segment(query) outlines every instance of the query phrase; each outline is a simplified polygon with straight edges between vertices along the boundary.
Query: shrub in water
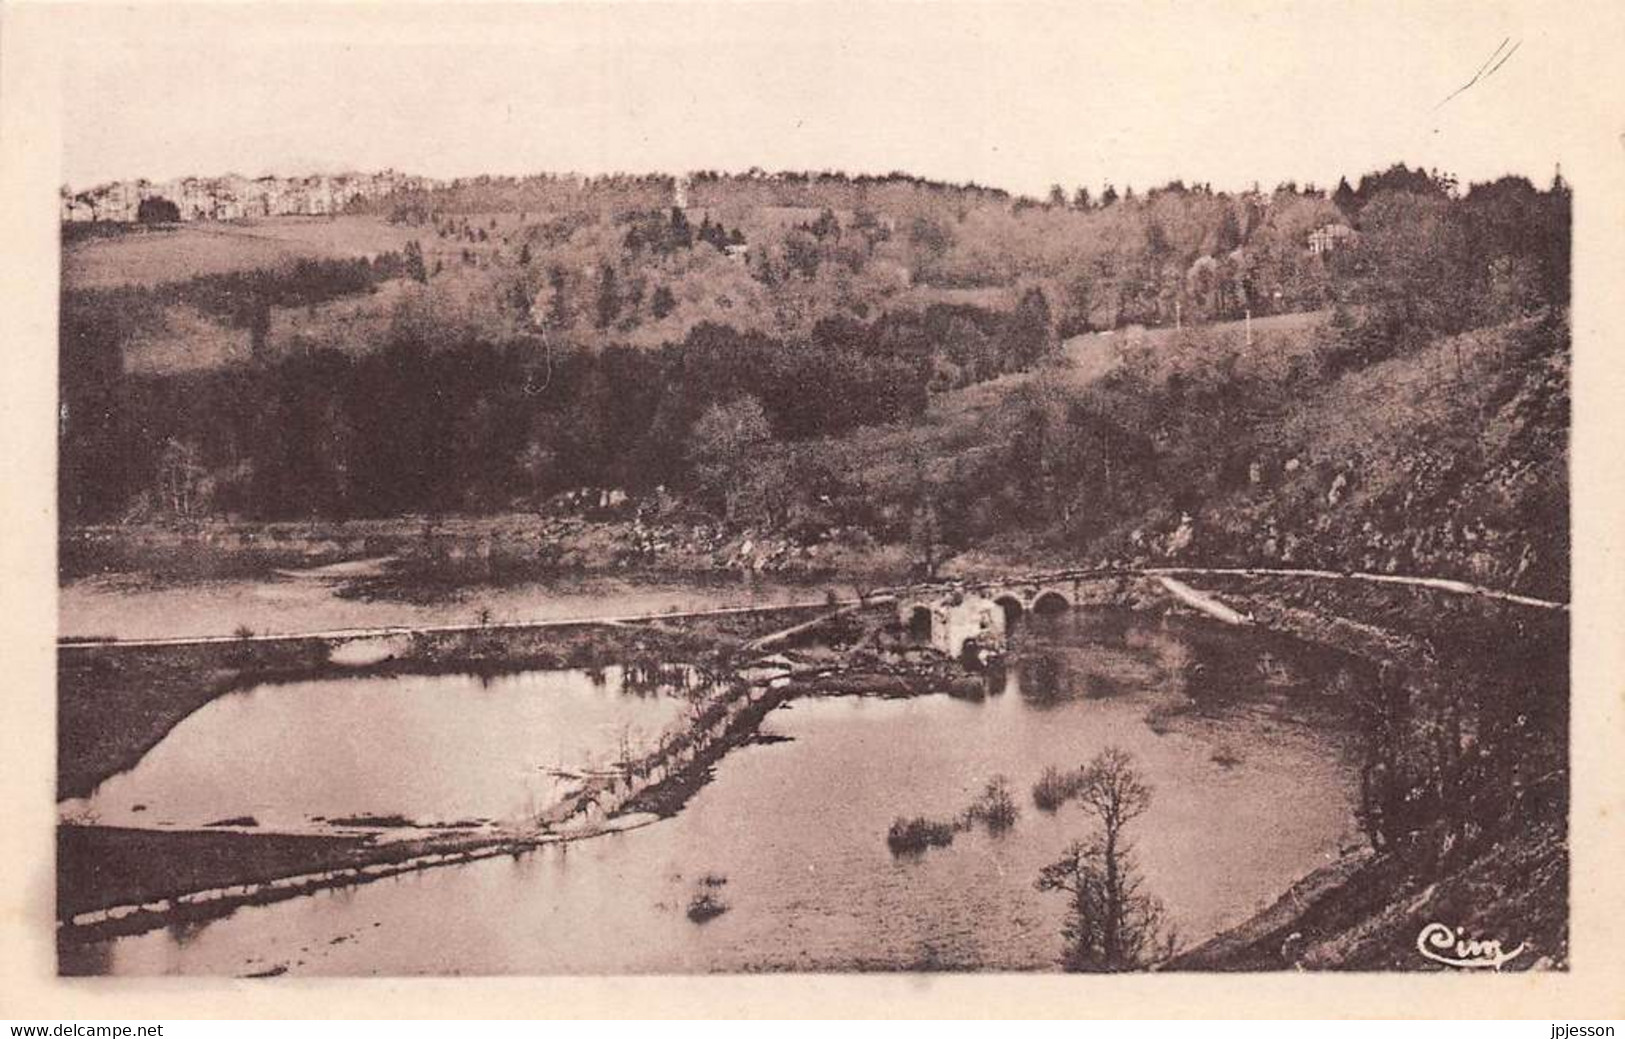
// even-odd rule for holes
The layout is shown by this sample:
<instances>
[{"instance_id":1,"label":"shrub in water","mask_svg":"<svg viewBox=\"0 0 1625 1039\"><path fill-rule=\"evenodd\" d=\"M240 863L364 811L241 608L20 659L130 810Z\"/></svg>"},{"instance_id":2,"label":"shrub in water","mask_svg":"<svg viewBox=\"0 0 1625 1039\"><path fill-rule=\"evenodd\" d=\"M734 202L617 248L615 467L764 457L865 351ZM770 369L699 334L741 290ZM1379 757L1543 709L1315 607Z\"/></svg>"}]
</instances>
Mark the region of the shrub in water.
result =
<instances>
[{"instance_id":1,"label":"shrub in water","mask_svg":"<svg viewBox=\"0 0 1625 1039\"><path fill-rule=\"evenodd\" d=\"M727 884L727 878L719 874L707 873L698 880L696 890L687 907L687 915L692 922L702 924L728 911L729 906L717 895L721 888Z\"/></svg>"},{"instance_id":2,"label":"shrub in water","mask_svg":"<svg viewBox=\"0 0 1625 1039\"><path fill-rule=\"evenodd\" d=\"M1004 776L996 775L987 784L979 798L965 813L966 824L981 822L994 832L1003 831L1013 825L1019 814L1019 810L1009 790L1008 783Z\"/></svg>"},{"instance_id":3,"label":"shrub in water","mask_svg":"<svg viewBox=\"0 0 1625 1039\"><path fill-rule=\"evenodd\" d=\"M892 824L887 835L887 844L894 854L922 852L930 846L949 846L954 839L955 827L951 824L918 817L907 819L899 817Z\"/></svg>"},{"instance_id":4,"label":"shrub in water","mask_svg":"<svg viewBox=\"0 0 1625 1039\"><path fill-rule=\"evenodd\" d=\"M1035 806L1042 811L1052 813L1056 811L1078 791L1079 775L1077 771L1063 772L1053 765L1047 767L1032 788L1032 796Z\"/></svg>"},{"instance_id":5,"label":"shrub in water","mask_svg":"<svg viewBox=\"0 0 1625 1039\"><path fill-rule=\"evenodd\" d=\"M687 909L687 916L693 923L702 924L721 915L728 910L728 906L709 890L696 894L691 900Z\"/></svg>"}]
</instances>

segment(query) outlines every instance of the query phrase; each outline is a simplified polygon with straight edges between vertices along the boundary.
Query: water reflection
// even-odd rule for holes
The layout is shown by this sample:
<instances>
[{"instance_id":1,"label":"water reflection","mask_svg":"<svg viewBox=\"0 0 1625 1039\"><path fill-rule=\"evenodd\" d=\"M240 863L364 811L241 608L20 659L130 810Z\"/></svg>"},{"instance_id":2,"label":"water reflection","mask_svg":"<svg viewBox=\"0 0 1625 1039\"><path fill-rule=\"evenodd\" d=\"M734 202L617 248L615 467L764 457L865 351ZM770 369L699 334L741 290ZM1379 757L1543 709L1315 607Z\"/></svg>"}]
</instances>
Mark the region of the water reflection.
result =
<instances>
[{"instance_id":1,"label":"water reflection","mask_svg":"<svg viewBox=\"0 0 1625 1039\"><path fill-rule=\"evenodd\" d=\"M119 825L196 827L228 821L295 830L322 819L340 823L473 824L529 818L555 801L582 770L605 767L653 744L685 711L684 695L704 685L688 668L644 664L607 668L595 677L583 671L349 678L260 686L213 700L183 721L130 771L107 779L86 799L64 802L62 815Z\"/></svg>"},{"instance_id":2,"label":"water reflection","mask_svg":"<svg viewBox=\"0 0 1625 1039\"><path fill-rule=\"evenodd\" d=\"M497 621L577 619L595 617L644 615L732 606L781 604L817 600L824 588L755 576L751 579L716 580L561 575L552 579L473 588L425 583L407 597L375 597L345 581L278 578L215 579L166 584L147 574L114 573L66 580L59 591L59 633L65 637L153 638L232 634L240 626L261 633L316 631L363 627L473 624L482 613Z\"/></svg>"},{"instance_id":3,"label":"water reflection","mask_svg":"<svg viewBox=\"0 0 1625 1039\"><path fill-rule=\"evenodd\" d=\"M641 829L524 855L426 871L357 887L343 899L305 898L240 910L180 947L163 931L113 941L96 952L69 952L64 969L119 973L240 973L270 964L316 974L693 972L759 970L1057 970L1069 906L1035 888L1039 872L1092 830L1075 803L1052 813L1031 810L1031 790L1048 766L1075 770L1113 744L1130 753L1156 798L1135 825L1136 855L1146 886L1165 902L1169 925L1194 942L1264 906L1304 873L1328 861L1353 831L1354 774L1332 742L1309 728L1215 707L1160 735L1146 723L1150 708L1192 695L1220 696L1211 675L1235 675L1245 686L1224 692L1225 702L1248 703L1266 689L1255 665L1265 645L1246 633L1189 630L1131 616L1096 617L1079 613L1027 625L1019 635L999 694L975 702L947 697L802 699L768 716L765 740L731 751L678 815ZM1021 811L1013 825L998 833L974 825L925 855L895 858L886 845L887 828L900 816L955 819L1001 774ZM728 910L698 926L686 915L697 879L725 876ZM1221 741L1247 747L1244 764L1226 768L1211 759ZM1116 685L1112 696L1090 698L1091 673Z\"/></svg>"},{"instance_id":4,"label":"water reflection","mask_svg":"<svg viewBox=\"0 0 1625 1039\"><path fill-rule=\"evenodd\" d=\"M192 941L205 930L210 921L206 919L182 919L171 920L164 929L165 933L177 947L184 947Z\"/></svg>"}]
</instances>

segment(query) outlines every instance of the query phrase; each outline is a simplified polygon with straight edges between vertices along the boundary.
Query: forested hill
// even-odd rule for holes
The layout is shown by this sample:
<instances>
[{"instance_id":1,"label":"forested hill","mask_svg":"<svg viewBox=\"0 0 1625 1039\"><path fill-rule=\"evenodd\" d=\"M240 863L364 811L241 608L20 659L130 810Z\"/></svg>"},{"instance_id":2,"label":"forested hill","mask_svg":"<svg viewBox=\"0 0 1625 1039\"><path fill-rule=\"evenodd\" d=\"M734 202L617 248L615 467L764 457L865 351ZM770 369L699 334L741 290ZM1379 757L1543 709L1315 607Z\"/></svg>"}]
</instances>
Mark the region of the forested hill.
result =
<instances>
[{"instance_id":1,"label":"forested hill","mask_svg":"<svg viewBox=\"0 0 1625 1039\"><path fill-rule=\"evenodd\" d=\"M1012 303L1023 288L1042 289L1060 336L1093 328L1221 319L1318 307L1328 302L1338 273L1311 248L1310 237L1321 228L1358 225L1367 203L1395 191L1444 201L1458 190L1450 178L1398 165L1329 192L1288 182L1271 189L1226 193L1177 181L1137 194L1132 187L1054 188L1043 202L974 184L947 184L908 176L852 177L833 173L723 174L702 171L685 177L480 178L362 203L357 207L405 226L427 227L437 237L482 244L480 216L517 213L527 225L519 240L549 253L518 293L545 304L550 322L591 338L591 328L610 327L643 343L672 338L695 322L665 321L671 303L693 295L661 276L686 281L687 266L713 267L706 242L734 255L754 284L706 318L725 317L737 327L776 333L806 332L812 319L835 314L867 319L876 307L941 300ZM604 264L622 276L611 301L604 299ZM1529 184L1512 179L1478 189L1519 193ZM673 292L655 299L662 284Z\"/></svg>"},{"instance_id":2,"label":"forested hill","mask_svg":"<svg viewBox=\"0 0 1625 1039\"><path fill-rule=\"evenodd\" d=\"M1513 536L1565 514L1569 189L1512 178L1462 188L1447 177L1397 166L1326 193L1293 185L1233 195L1176 183L1151 191L1056 192L1044 202L900 177L787 176L478 180L385 199L334 220L139 229L66 241L70 272L140 256L150 275L90 285L68 278L62 298L61 514L65 523L206 518L312 518L535 509L570 487L610 487L730 526L816 539L836 528L915 548L923 565L997 541L1062 554L1206 551L1229 558L1409 565L1436 555L1549 588L1566 570L1566 535ZM1091 340L1111 341L1108 370L1086 379L1064 367ZM274 241L299 259L232 266L232 250ZM1293 312L1313 316L1252 340L1246 323Z\"/></svg>"}]
</instances>

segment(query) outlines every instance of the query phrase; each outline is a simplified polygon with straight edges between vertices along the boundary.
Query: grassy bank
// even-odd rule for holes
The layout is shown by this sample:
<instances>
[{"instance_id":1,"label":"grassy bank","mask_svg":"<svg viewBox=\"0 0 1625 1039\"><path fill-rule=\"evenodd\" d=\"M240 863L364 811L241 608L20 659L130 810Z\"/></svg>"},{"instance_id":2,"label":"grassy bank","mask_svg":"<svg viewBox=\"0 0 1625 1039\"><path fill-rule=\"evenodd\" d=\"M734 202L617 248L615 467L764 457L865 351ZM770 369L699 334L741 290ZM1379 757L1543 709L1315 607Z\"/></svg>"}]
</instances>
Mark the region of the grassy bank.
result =
<instances>
[{"instance_id":1,"label":"grassy bank","mask_svg":"<svg viewBox=\"0 0 1625 1039\"><path fill-rule=\"evenodd\" d=\"M282 876L364 864L381 856L405 859L421 853L430 843L424 840L397 841L381 847L368 837L271 834L207 831L167 831L98 826L59 825L57 832L58 916L63 917L116 905L149 903L191 892L233 885L264 882Z\"/></svg>"}]
</instances>

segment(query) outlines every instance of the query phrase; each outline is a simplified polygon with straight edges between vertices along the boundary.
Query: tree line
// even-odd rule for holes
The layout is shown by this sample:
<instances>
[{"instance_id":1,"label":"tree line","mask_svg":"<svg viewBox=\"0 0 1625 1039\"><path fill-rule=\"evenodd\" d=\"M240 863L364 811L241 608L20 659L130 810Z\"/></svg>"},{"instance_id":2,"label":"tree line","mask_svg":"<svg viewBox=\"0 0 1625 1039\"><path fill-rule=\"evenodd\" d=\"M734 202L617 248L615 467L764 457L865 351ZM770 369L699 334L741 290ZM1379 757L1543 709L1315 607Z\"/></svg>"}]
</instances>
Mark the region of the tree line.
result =
<instances>
[{"instance_id":1,"label":"tree line","mask_svg":"<svg viewBox=\"0 0 1625 1039\"><path fill-rule=\"evenodd\" d=\"M155 376L124 372L119 339L130 331L126 304L143 290L118 290L63 299L62 515L66 522L107 521L185 500L187 512L267 518L387 515L420 511L490 511L535 504L555 492L577 486L673 487L727 512L727 495L755 448L840 436L860 427L913 420L922 414L945 356L943 333L962 325L978 337L977 378L1036 364L1053 346L1039 300L1009 316L962 305L888 314L870 323L826 320L806 340L790 341L710 322L658 350L553 346L539 333L498 342L439 342L431 326L400 324L383 350L359 356L324 347L226 369ZM220 284L253 286L252 278L188 286L198 296ZM283 299L304 282L282 285ZM177 481L191 489L177 498Z\"/></svg>"}]
</instances>

